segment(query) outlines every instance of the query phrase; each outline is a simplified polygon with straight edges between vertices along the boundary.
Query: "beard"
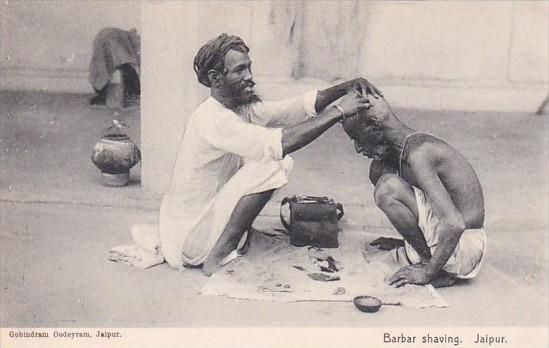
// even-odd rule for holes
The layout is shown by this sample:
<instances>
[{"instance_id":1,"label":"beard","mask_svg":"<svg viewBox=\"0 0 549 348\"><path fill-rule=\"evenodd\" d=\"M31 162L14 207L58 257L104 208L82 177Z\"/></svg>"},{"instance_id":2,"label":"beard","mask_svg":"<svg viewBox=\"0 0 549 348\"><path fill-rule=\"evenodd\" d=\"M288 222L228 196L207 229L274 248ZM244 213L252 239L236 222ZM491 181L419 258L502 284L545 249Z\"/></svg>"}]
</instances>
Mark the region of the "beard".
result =
<instances>
[{"instance_id":1,"label":"beard","mask_svg":"<svg viewBox=\"0 0 549 348\"><path fill-rule=\"evenodd\" d=\"M389 145L384 141L380 143L374 145L368 144L367 145L363 143L357 139L355 139L355 148L356 152L361 154L364 156L371 158L375 160L382 161L388 160L391 156L391 149Z\"/></svg>"},{"instance_id":2,"label":"beard","mask_svg":"<svg viewBox=\"0 0 549 348\"><path fill-rule=\"evenodd\" d=\"M246 88L255 86L255 82L251 81L236 81L238 82L228 83L221 86L220 90L224 100L223 104L230 109L235 109L247 105L259 102L261 102L261 98L252 90Z\"/></svg>"}]
</instances>

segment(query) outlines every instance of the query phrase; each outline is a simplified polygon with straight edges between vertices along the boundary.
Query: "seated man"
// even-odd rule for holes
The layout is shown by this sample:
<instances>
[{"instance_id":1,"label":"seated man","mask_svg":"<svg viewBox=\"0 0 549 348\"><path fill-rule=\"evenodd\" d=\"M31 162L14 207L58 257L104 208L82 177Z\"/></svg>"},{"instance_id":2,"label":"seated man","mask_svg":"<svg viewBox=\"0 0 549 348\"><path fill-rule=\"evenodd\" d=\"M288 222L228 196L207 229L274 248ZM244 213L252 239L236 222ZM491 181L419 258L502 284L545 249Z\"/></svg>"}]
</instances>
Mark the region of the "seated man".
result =
<instances>
[{"instance_id":1,"label":"seated man","mask_svg":"<svg viewBox=\"0 0 549 348\"><path fill-rule=\"evenodd\" d=\"M389 283L398 287L407 284L426 284L431 283L435 286L448 286L453 284L456 278L473 278L478 274L485 253L486 239L484 228L484 205L483 192L475 171L464 157L447 143L434 136L409 128L398 119L384 99L373 99L373 106L361 115L345 119L343 128L354 142L356 151L374 160L370 167L370 180L375 186L374 196L376 204L385 214L404 240L381 237L371 244L386 250L396 248L396 259L402 267L388 279Z\"/></svg>"},{"instance_id":2,"label":"seated man","mask_svg":"<svg viewBox=\"0 0 549 348\"><path fill-rule=\"evenodd\" d=\"M138 104L140 97L140 37L135 29L127 31L116 28L103 28L96 36L93 43L93 50L91 60L89 66L89 80L93 88L97 95L91 98L90 105L94 107L100 106L119 107L130 107Z\"/></svg>"},{"instance_id":3,"label":"seated man","mask_svg":"<svg viewBox=\"0 0 549 348\"><path fill-rule=\"evenodd\" d=\"M252 223L270 198L274 190L286 184L292 161L288 154L301 148L315 139L346 115L351 116L369 106L368 94L380 93L364 79L352 80L322 91L314 91L297 98L279 102L261 102L255 93L248 47L239 37L223 34L204 45L198 52L194 61L194 69L200 83L210 88L210 96L190 116L173 171L171 184L161 203L159 223L160 245L163 256L171 266L180 269L184 266L201 266L205 275L210 275L237 254L245 245ZM329 104L342 97L338 106L327 108ZM345 96L351 89L362 92Z\"/></svg>"}]
</instances>

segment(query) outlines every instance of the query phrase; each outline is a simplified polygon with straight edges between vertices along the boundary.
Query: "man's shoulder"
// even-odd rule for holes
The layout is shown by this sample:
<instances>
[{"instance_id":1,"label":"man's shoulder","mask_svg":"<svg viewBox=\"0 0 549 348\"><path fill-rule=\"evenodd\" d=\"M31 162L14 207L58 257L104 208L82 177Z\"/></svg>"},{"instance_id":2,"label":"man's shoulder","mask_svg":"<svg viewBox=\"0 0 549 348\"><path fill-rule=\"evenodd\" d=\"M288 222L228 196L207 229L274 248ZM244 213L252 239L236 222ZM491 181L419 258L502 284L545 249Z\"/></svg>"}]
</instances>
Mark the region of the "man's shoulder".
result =
<instances>
[{"instance_id":1,"label":"man's shoulder","mask_svg":"<svg viewBox=\"0 0 549 348\"><path fill-rule=\"evenodd\" d=\"M411 165L416 164L422 166L429 165L436 166L442 163L450 161L450 162L462 158L462 155L456 149L446 142L436 137L428 135L414 144L408 155L408 160Z\"/></svg>"},{"instance_id":2,"label":"man's shoulder","mask_svg":"<svg viewBox=\"0 0 549 348\"><path fill-rule=\"evenodd\" d=\"M210 122L220 117L230 117L235 115L235 113L221 104L213 98L209 97L199 104L197 108L193 111L191 115L191 119L194 118L200 119L205 118Z\"/></svg>"},{"instance_id":3,"label":"man's shoulder","mask_svg":"<svg viewBox=\"0 0 549 348\"><path fill-rule=\"evenodd\" d=\"M411 146L407 157L410 164L417 162L423 164L430 163L437 159L444 157L451 148L450 146L443 141L435 137L427 135L420 139L416 140Z\"/></svg>"},{"instance_id":4,"label":"man's shoulder","mask_svg":"<svg viewBox=\"0 0 549 348\"><path fill-rule=\"evenodd\" d=\"M428 138L422 138L408 144L409 149L408 158L411 159L422 159L426 158L431 157L440 150L440 144Z\"/></svg>"}]
</instances>

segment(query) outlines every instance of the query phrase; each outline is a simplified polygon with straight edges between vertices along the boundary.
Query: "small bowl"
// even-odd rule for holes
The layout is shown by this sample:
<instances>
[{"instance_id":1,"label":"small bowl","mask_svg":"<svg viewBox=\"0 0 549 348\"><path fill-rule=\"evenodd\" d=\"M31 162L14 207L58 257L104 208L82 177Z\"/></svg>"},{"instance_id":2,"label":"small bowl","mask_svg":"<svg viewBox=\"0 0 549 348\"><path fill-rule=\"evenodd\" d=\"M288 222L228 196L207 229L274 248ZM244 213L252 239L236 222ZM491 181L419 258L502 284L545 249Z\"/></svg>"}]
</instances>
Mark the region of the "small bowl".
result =
<instances>
[{"instance_id":1,"label":"small bowl","mask_svg":"<svg viewBox=\"0 0 549 348\"><path fill-rule=\"evenodd\" d=\"M353 299L353 302L356 308L363 312L372 313L377 312L380 308L382 305L382 301L379 299L375 297L371 296L358 296Z\"/></svg>"}]
</instances>

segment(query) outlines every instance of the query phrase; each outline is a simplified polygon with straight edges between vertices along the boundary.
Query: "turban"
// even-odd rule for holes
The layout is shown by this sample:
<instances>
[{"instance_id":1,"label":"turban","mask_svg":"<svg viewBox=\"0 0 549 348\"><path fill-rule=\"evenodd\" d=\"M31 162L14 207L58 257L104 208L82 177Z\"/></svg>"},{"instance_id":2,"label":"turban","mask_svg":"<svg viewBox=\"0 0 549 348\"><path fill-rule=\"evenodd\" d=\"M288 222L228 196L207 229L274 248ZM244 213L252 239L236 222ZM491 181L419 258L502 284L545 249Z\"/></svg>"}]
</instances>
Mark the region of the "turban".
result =
<instances>
[{"instance_id":1,"label":"turban","mask_svg":"<svg viewBox=\"0 0 549 348\"><path fill-rule=\"evenodd\" d=\"M249 49L241 38L237 36L229 35L224 33L219 36L209 41L203 46L199 50L194 59L194 70L200 83L208 87L211 87L211 83L208 77L208 71L212 69L219 70L223 67L224 59L227 52L232 49L247 53Z\"/></svg>"}]
</instances>

